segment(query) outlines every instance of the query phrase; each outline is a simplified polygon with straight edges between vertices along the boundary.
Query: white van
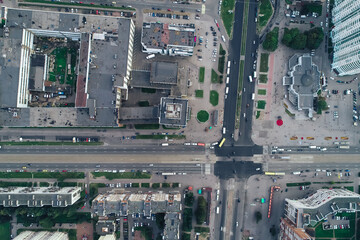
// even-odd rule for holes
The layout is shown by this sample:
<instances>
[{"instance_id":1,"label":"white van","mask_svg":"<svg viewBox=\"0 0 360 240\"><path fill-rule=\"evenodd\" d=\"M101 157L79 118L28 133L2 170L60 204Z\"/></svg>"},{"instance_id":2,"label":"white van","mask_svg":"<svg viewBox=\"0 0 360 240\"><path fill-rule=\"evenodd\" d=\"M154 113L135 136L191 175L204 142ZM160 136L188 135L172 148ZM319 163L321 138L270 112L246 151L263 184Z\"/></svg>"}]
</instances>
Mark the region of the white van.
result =
<instances>
[{"instance_id":1,"label":"white van","mask_svg":"<svg viewBox=\"0 0 360 240\"><path fill-rule=\"evenodd\" d=\"M225 94L228 94L229 91L229 87L226 87Z\"/></svg>"},{"instance_id":2,"label":"white van","mask_svg":"<svg viewBox=\"0 0 360 240\"><path fill-rule=\"evenodd\" d=\"M230 68L231 61L228 61L227 67Z\"/></svg>"},{"instance_id":3,"label":"white van","mask_svg":"<svg viewBox=\"0 0 360 240\"><path fill-rule=\"evenodd\" d=\"M162 146L169 146L169 144L167 143L162 143Z\"/></svg>"},{"instance_id":4,"label":"white van","mask_svg":"<svg viewBox=\"0 0 360 240\"><path fill-rule=\"evenodd\" d=\"M227 133L226 132L226 128L224 126L223 128L223 134Z\"/></svg>"},{"instance_id":5,"label":"white van","mask_svg":"<svg viewBox=\"0 0 360 240\"><path fill-rule=\"evenodd\" d=\"M252 81L252 76L250 74L249 79L250 84L253 80Z\"/></svg>"},{"instance_id":6,"label":"white van","mask_svg":"<svg viewBox=\"0 0 360 240\"><path fill-rule=\"evenodd\" d=\"M216 207L216 214L219 214L219 207Z\"/></svg>"},{"instance_id":7,"label":"white van","mask_svg":"<svg viewBox=\"0 0 360 240\"><path fill-rule=\"evenodd\" d=\"M254 78L258 77L257 76L257 72L255 70L254 74Z\"/></svg>"},{"instance_id":8,"label":"white van","mask_svg":"<svg viewBox=\"0 0 360 240\"><path fill-rule=\"evenodd\" d=\"M255 98L255 93L252 93L252 100L256 99Z\"/></svg>"},{"instance_id":9,"label":"white van","mask_svg":"<svg viewBox=\"0 0 360 240\"><path fill-rule=\"evenodd\" d=\"M155 57L155 54L151 54L147 56L146 59L150 59Z\"/></svg>"}]
</instances>

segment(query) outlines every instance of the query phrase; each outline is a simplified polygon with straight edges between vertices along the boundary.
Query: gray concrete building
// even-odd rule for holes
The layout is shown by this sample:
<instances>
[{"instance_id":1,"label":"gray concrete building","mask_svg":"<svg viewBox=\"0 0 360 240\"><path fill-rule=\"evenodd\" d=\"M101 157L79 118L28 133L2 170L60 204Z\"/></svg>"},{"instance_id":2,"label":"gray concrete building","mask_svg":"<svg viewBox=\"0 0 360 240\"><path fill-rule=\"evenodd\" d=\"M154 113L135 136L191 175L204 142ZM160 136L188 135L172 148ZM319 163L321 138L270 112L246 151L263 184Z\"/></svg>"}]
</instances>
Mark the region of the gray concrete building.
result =
<instances>
[{"instance_id":1,"label":"gray concrete building","mask_svg":"<svg viewBox=\"0 0 360 240\"><path fill-rule=\"evenodd\" d=\"M195 43L195 24L168 24L156 22L152 22L150 23L143 23L141 42L143 48L142 51L149 54L158 53L163 55L178 56L192 56Z\"/></svg>"},{"instance_id":2,"label":"gray concrete building","mask_svg":"<svg viewBox=\"0 0 360 240\"><path fill-rule=\"evenodd\" d=\"M164 125L171 126L185 127L187 123L188 119L188 112L190 111L188 105L188 100L186 99L163 97L162 99L161 97L159 109L160 113L159 123Z\"/></svg>"},{"instance_id":3,"label":"gray concrete building","mask_svg":"<svg viewBox=\"0 0 360 240\"><path fill-rule=\"evenodd\" d=\"M300 55L296 54L289 59L288 67L289 69L288 75L283 77L283 85L288 87L288 99L294 106L298 110L307 110L309 117L311 117L314 109L314 100L317 96L317 92L321 89L320 80L320 73L317 66L312 62L312 57L308 54Z\"/></svg>"},{"instance_id":4,"label":"gray concrete building","mask_svg":"<svg viewBox=\"0 0 360 240\"><path fill-rule=\"evenodd\" d=\"M21 206L36 207L50 206L55 207L66 207L72 205L80 199L81 187L66 187L62 188L48 187L9 187L7 188L0 188L0 206L7 207L17 207Z\"/></svg>"},{"instance_id":5,"label":"gray concrete building","mask_svg":"<svg viewBox=\"0 0 360 240\"><path fill-rule=\"evenodd\" d=\"M56 232L42 231L38 232L32 231L26 231L22 232L13 239L16 240L68 240L69 238L67 233L65 232Z\"/></svg>"}]
</instances>

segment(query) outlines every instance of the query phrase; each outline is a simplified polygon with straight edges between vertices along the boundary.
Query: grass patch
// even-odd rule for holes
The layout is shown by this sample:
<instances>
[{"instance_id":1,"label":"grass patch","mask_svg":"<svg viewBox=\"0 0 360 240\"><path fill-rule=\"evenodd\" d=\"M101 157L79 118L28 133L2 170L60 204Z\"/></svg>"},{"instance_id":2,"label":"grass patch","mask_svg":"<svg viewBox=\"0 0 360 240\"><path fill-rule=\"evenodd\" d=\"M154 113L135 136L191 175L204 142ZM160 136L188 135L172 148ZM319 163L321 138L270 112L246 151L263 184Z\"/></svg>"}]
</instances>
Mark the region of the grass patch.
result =
<instances>
[{"instance_id":1,"label":"grass patch","mask_svg":"<svg viewBox=\"0 0 360 240\"><path fill-rule=\"evenodd\" d=\"M235 128L238 129L240 124L240 118L241 108L242 96L239 94L242 90L244 70L244 60L240 60L239 73L238 87L237 92L236 112L236 115Z\"/></svg>"},{"instance_id":2,"label":"grass patch","mask_svg":"<svg viewBox=\"0 0 360 240\"><path fill-rule=\"evenodd\" d=\"M326 238L324 237L332 238L333 236L333 230L323 230L322 226L322 222L320 222L316 225L315 230L315 234L316 238Z\"/></svg>"},{"instance_id":3,"label":"grass patch","mask_svg":"<svg viewBox=\"0 0 360 240\"><path fill-rule=\"evenodd\" d=\"M292 3L292 1L290 0L285 0L286 4L287 4L291 5Z\"/></svg>"},{"instance_id":4,"label":"grass patch","mask_svg":"<svg viewBox=\"0 0 360 240\"><path fill-rule=\"evenodd\" d=\"M262 112L258 111L256 113L256 119L258 119L260 117L260 113Z\"/></svg>"},{"instance_id":5,"label":"grass patch","mask_svg":"<svg viewBox=\"0 0 360 240\"><path fill-rule=\"evenodd\" d=\"M265 109L266 103L267 102L263 100L259 100L257 103L257 108L260 109Z\"/></svg>"},{"instance_id":6,"label":"grass patch","mask_svg":"<svg viewBox=\"0 0 360 240\"><path fill-rule=\"evenodd\" d=\"M0 145L19 146L26 146L35 145L39 145L43 146L44 145L48 146L63 145L103 145L103 143L101 142L78 142L74 143L69 141L70 142L58 142L34 141L25 141L21 142L0 142Z\"/></svg>"},{"instance_id":7,"label":"grass patch","mask_svg":"<svg viewBox=\"0 0 360 240\"><path fill-rule=\"evenodd\" d=\"M200 83L204 83L205 69L205 67L200 67L199 70L199 81Z\"/></svg>"},{"instance_id":8,"label":"grass patch","mask_svg":"<svg viewBox=\"0 0 360 240\"><path fill-rule=\"evenodd\" d=\"M203 123L207 121L208 121L209 117L209 113L207 111L203 110L202 110L198 112L197 115L197 119L198 121Z\"/></svg>"},{"instance_id":9,"label":"grass patch","mask_svg":"<svg viewBox=\"0 0 360 240\"><path fill-rule=\"evenodd\" d=\"M211 75L211 83L219 83L219 77L215 70L213 69L212 68Z\"/></svg>"},{"instance_id":10,"label":"grass patch","mask_svg":"<svg viewBox=\"0 0 360 240\"><path fill-rule=\"evenodd\" d=\"M141 92L146 93L152 93L150 94L156 93L156 89L148 88L141 88Z\"/></svg>"},{"instance_id":11,"label":"grass patch","mask_svg":"<svg viewBox=\"0 0 360 240\"><path fill-rule=\"evenodd\" d=\"M0 239L3 240L10 240L11 231L10 226L10 222L4 222L6 223L1 223L0 226Z\"/></svg>"},{"instance_id":12,"label":"grass patch","mask_svg":"<svg viewBox=\"0 0 360 240\"><path fill-rule=\"evenodd\" d=\"M264 74L260 74L259 77L259 82L263 84L266 84L268 81L267 75Z\"/></svg>"},{"instance_id":13,"label":"grass patch","mask_svg":"<svg viewBox=\"0 0 360 240\"><path fill-rule=\"evenodd\" d=\"M225 56L221 56L220 58L219 56L218 67L218 71L222 74L224 73L225 61Z\"/></svg>"},{"instance_id":14,"label":"grass patch","mask_svg":"<svg viewBox=\"0 0 360 240\"><path fill-rule=\"evenodd\" d=\"M165 188L169 188L170 187L170 183L162 183L162 187Z\"/></svg>"},{"instance_id":15,"label":"grass patch","mask_svg":"<svg viewBox=\"0 0 360 240\"><path fill-rule=\"evenodd\" d=\"M261 53L260 64L260 72L268 72L268 62L269 54L267 53Z\"/></svg>"},{"instance_id":16,"label":"grass patch","mask_svg":"<svg viewBox=\"0 0 360 240\"><path fill-rule=\"evenodd\" d=\"M141 187L144 188L149 188L150 187L150 183L141 183Z\"/></svg>"},{"instance_id":17,"label":"grass patch","mask_svg":"<svg viewBox=\"0 0 360 240\"><path fill-rule=\"evenodd\" d=\"M182 128L178 127L167 127L166 125L162 125L163 129L175 130L179 130Z\"/></svg>"},{"instance_id":18,"label":"grass patch","mask_svg":"<svg viewBox=\"0 0 360 240\"><path fill-rule=\"evenodd\" d=\"M234 12L233 12L235 4L235 0L223 0L221 8L221 17L223 21L224 26L229 37L231 35L233 27Z\"/></svg>"},{"instance_id":19,"label":"grass patch","mask_svg":"<svg viewBox=\"0 0 360 240\"><path fill-rule=\"evenodd\" d=\"M165 139L167 137L169 139L186 139L186 135L138 135L137 134L136 139Z\"/></svg>"},{"instance_id":20,"label":"grass patch","mask_svg":"<svg viewBox=\"0 0 360 240\"><path fill-rule=\"evenodd\" d=\"M160 125L158 124L135 124L134 127L135 125L135 129L159 129Z\"/></svg>"},{"instance_id":21,"label":"grass patch","mask_svg":"<svg viewBox=\"0 0 360 240\"><path fill-rule=\"evenodd\" d=\"M172 183L172 187L175 188L177 188L181 185L178 183Z\"/></svg>"},{"instance_id":22,"label":"grass patch","mask_svg":"<svg viewBox=\"0 0 360 240\"><path fill-rule=\"evenodd\" d=\"M220 44L219 51L219 55L222 56L222 55L226 55L226 50L224 50L222 44Z\"/></svg>"},{"instance_id":23,"label":"grass patch","mask_svg":"<svg viewBox=\"0 0 360 240\"><path fill-rule=\"evenodd\" d=\"M243 16L243 26L246 26L242 28L242 34L241 39L242 37L241 44L241 51L240 49L241 55L245 55L246 45L247 33L248 19L249 5L249 1L245 1L244 5Z\"/></svg>"},{"instance_id":24,"label":"grass patch","mask_svg":"<svg viewBox=\"0 0 360 240\"><path fill-rule=\"evenodd\" d=\"M354 192L354 187L352 186L344 186L344 188L350 191Z\"/></svg>"},{"instance_id":25,"label":"grass patch","mask_svg":"<svg viewBox=\"0 0 360 240\"><path fill-rule=\"evenodd\" d=\"M260 0L259 13L258 25L260 32L262 28L265 27L273 12L272 6L271 5L270 0Z\"/></svg>"},{"instance_id":26,"label":"grass patch","mask_svg":"<svg viewBox=\"0 0 360 240\"><path fill-rule=\"evenodd\" d=\"M295 114L291 113L288 109L285 108L285 112L291 117L293 117L291 118L295 117Z\"/></svg>"},{"instance_id":27,"label":"grass patch","mask_svg":"<svg viewBox=\"0 0 360 240\"><path fill-rule=\"evenodd\" d=\"M206 227L195 227L194 229L195 233L209 233L210 232L210 228Z\"/></svg>"},{"instance_id":28,"label":"grass patch","mask_svg":"<svg viewBox=\"0 0 360 240\"><path fill-rule=\"evenodd\" d=\"M258 94L261 95L266 95L266 89L258 89Z\"/></svg>"},{"instance_id":29,"label":"grass patch","mask_svg":"<svg viewBox=\"0 0 360 240\"><path fill-rule=\"evenodd\" d=\"M47 182L40 182L40 186L38 187L49 187L49 183Z\"/></svg>"},{"instance_id":30,"label":"grass patch","mask_svg":"<svg viewBox=\"0 0 360 240\"><path fill-rule=\"evenodd\" d=\"M152 183L152 187L153 189L157 189L160 188L160 183Z\"/></svg>"},{"instance_id":31,"label":"grass patch","mask_svg":"<svg viewBox=\"0 0 360 240\"><path fill-rule=\"evenodd\" d=\"M219 95L217 91L213 90L211 90L210 93L210 102L213 106L217 106L218 105Z\"/></svg>"},{"instance_id":32,"label":"grass patch","mask_svg":"<svg viewBox=\"0 0 360 240\"><path fill-rule=\"evenodd\" d=\"M289 187L304 186L312 185L311 184L311 182L298 182L294 183L286 183L286 186Z\"/></svg>"},{"instance_id":33,"label":"grass patch","mask_svg":"<svg viewBox=\"0 0 360 240\"><path fill-rule=\"evenodd\" d=\"M132 186L134 188L139 188L140 184L138 183L132 183L131 187Z\"/></svg>"},{"instance_id":34,"label":"grass patch","mask_svg":"<svg viewBox=\"0 0 360 240\"><path fill-rule=\"evenodd\" d=\"M98 194L98 188L102 188L107 186L103 183L91 183L90 185L90 189L89 193L90 197L91 198Z\"/></svg>"},{"instance_id":35,"label":"grass patch","mask_svg":"<svg viewBox=\"0 0 360 240\"><path fill-rule=\"evenodd\" d=\"M199 98L203 98L203 90L195 90L195 97Z\"/></svg>"},{"instance_id":36,"label":"grass patch","mask_svg":"<svg viewBox=\"0 0 360 240\"><path fill-rule=\"evenodd\" d=\"M149 179L151 178L151 174L147 173L143 173L138 171L139 172L127 172L119 173L101 172L92 172L92 176L93 174L94 178L99 177L104 177L109 180L116 179Z\"/></svg>"},{"instance_id":37,"label":"grass patch","mask_svg":"<svg viewBox=\"0 0 360 240\"><path fill-rule=\"evenodd\" d=\"M140 107L148 107L149 105L149 101L139 101L138 104Z\"/></svg>"}]
</instances>

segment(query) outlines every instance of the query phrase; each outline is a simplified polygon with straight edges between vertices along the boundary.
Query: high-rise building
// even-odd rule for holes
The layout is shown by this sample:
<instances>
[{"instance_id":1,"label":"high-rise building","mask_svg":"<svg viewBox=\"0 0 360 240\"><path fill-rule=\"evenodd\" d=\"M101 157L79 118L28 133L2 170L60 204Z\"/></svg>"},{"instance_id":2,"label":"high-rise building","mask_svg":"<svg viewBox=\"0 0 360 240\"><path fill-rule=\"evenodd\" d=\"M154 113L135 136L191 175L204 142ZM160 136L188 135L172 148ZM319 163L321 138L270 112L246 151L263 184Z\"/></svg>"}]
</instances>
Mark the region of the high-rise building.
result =
<instances>
[{"instance_id":1,"label":"high-rise building","mask_svg":"<svg viewBox=\"0 0 360 240\"><path fill-rule=\"evenodd\" d=\"M334 50L332 69L341 76L348 75L352 75L360 73L360 1L356 0L335 0L335 5L332 11L332 21L334 25L331 34Z\"/></svg>"}]
</instances>

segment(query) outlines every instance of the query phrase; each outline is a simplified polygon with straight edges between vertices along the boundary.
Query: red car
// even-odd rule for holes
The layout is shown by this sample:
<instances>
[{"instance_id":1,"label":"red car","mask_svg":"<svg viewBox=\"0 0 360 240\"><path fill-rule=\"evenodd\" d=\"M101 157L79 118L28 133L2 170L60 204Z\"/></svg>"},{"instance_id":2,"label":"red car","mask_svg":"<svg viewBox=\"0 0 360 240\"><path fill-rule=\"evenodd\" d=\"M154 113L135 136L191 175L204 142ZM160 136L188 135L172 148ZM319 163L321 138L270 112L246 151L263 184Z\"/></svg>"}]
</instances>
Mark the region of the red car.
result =
<instances>
[{"instance_id":1,"label":"red car","mask_svg":"<svg viewBox=\"0 0 360 240\"><path fill-rule=\"evenodd\" d=\"M196 145L201 146L205 146L205 144L203 143L199 143Z\"/></svg>"},{"instance_id":2,"label":"red car","mask_svg":"<svg viewBox=\"0 0 360 240\"><path fill-rule=\"evenodd\" d=\"M82 4L84 3L80 1L79 3Z\"/></svg>"},{"instance_id":3,"label":"red car","mask_svg":"<svg viewBox=\"0 0 360 240\"><path fill-rule=\"evenodd\" d=\"M62 170L62 172L67 172L67 170Z\"/></svg>"},{"instance_id":4,"label":"red car","mask_svg":"<svg viewBox=\"0 0 360 240\"><path fill-rule=\"evenodd\" d=\"M171 11L170 7L169 9L166 10Z\"/></svg>"},{"instance_id":5,"label":"red car","mask_svg":"<svg viewBox=\"0 0 360 240\"><path fill-rule=\"evenodd\" d=\"M92 5L94 5L94 3L89 3Z\"/></svg>"}]
</instances>

